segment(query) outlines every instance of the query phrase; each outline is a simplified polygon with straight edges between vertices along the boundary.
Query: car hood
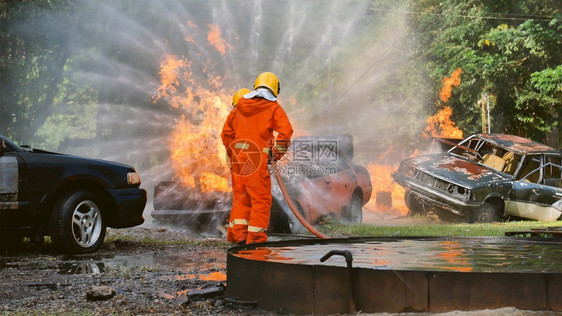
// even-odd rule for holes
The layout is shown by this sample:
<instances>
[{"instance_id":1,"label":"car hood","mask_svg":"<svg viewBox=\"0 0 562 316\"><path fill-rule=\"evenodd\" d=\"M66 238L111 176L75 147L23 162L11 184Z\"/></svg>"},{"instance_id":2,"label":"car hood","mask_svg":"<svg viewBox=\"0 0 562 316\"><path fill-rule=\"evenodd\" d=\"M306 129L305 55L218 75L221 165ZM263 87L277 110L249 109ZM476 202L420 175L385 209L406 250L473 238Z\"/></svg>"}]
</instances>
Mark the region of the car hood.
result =
<instances>
[{"instance_id":1,"label":"car hood","mask_svg":"<svg viewBox=\"0 0 562 316\"><path fill-rule=\"evenodd\" d=\"M510 176L499 172L491 168L460 158L445 153L443 154L420 156L408 159L404 162L411 164L417 169L425 173L458 185L468 188L472 188L480 186L486 183L499 181L508 179Z\"/></svg>"},{"instance_id":2,"label":"car hood","mask_svg":"<svg viewBox=\"0 0 562 316\"><path fill-rule=\"evenodd\" d=\"M50 156L48 161L52 162L63 163L70 163L76 165L81 165L94 166L92 165L111 167L117 168L134 169L132 166L121 163L92 158L71 155L53 152L33 148L32 150L28 150L28 154L40 156Z\"/></svg>"}]
</instances>

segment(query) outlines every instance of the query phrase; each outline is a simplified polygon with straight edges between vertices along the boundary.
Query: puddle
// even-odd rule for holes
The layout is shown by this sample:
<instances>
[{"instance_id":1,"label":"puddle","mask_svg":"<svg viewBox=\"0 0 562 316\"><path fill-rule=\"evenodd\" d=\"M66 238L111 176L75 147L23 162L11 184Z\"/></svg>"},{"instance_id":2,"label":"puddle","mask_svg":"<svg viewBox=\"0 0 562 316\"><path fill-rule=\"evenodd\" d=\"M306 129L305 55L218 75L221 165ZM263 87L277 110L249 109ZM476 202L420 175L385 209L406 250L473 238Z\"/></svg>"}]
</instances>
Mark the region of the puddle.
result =
<instances>
[{"instance_id":1,"label":"puddle","mask_svg":"<svg viewBox=\"0 0 562 316\"><path fill-rule=\"evenodd\" d=\"M226 252L223 250L203 250L205 251L191 252L161 253L147 253L140 255L116 255L104 261L109 268L115 268L133 266L157 266L167 270L177 270L187 272L197 269L205 270L226 268Z\"/></svg>"},{"instance_id":2,"label":"puddle","mask_svg":"<svg viewBox=\"0 0 562 316\"><path fill-rule=\"evenodd\" d=\"M350 250L353 256L353 266L357 267L386 270L452 271L467 272L562 272L562 248L559 242L544 242L528 240L516 240L509 238L456 238L454 239L399 239L387 241L371 241L351 243L341 243L275 247L258 247L252 250L242 250L231 254L235 256L254 260L295 264L346 266L345 258L338 256L334 256L321 264L320 258L332 250Z\"/></svg>"},{"instance_id":3,"label":"puddle","mask_svg":"<svg viewBox=\"0 0 562 316\"><path fill-rule=\"evenodd\" d=\"M226 282L226 272L216 271L215 272L211 272L196 274L185 274L170 276L164 276L163 279L168 280L184 281L189 280L196 280L209 281ZM224 265L223 269L226 270L226 265ZM203 267L201 270L206 271Z\"/></svg>"},{"instance_id":4,"label":"puddle","mask_svg":"<svg viewBox=\"0 0 562 316\"><path fill-rule=\"evenodd\" d=\"M47 256L22 256L0 257L0 270L7 269L40 270L53 270L58 274L64 275L83 274L100 274L112 270L121 270L133 267L145 267L150 268L154 267L164 270L179 271L184 273L180 277L194 275L190 278L196 278L202 280L222 280L222 276L213 275L213 271L226 270L226 252L222 250L211 249L195 252L177 252L171 253L155 252L151 252L135 255L118 255L87 257L89 258L68 256L61 257ZM212 271L209 273L202 272Z\"/></svg>"},{"instance_id":5,"label":"puddle","mask_svg":"<svg viewBox=\"0 0 562 316\"><path fill-rule=\"evenodd\" d=\"M58 265L58 273L66 275L79 274L98 274L103 273L106 269L105 263L101 262L69 262L63 263Z\"/></svg>"}]
</instances>

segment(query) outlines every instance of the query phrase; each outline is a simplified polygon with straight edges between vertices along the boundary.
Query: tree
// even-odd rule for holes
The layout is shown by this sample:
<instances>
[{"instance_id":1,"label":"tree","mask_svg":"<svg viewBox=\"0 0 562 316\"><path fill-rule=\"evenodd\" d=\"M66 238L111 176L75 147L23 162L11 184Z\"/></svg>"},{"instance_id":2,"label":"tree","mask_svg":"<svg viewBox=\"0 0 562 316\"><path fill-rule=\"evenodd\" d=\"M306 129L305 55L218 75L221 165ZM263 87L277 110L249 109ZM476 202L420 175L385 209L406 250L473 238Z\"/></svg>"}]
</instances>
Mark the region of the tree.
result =
<instances>
[{"instance_id":1,"label":"tree","mask_svg":"<svg viewBox=\"0 0 562 316\"><path fill-rule=\"evenodd\" d=\"M43 124L47 118L53 111L54 102L64 78L64 68L70 56L67 42L69 38L64 30L68 30L67 24L73 15L69 0L36 1L27 0L23 1L9 1L2 4L0 16L0 39L2 43L0 50L0 80L3 86L0 91L1 117L6 118L2 125L3 132L25 143L29 143L35 133ZM57 19L52 19L50 23L44 24L45 17L53 14L58 13Z\"/></svg>"},{"instance_id":2,"label":"tree","mask_svg":"<svg viewBox=\"0 0 562 316\"><path fill-rule=\"evenodd\" d=\"M539 91L537 86L538 80L559 66L562 56L562 24L557 13L559 2L554 0L548 1L521 1L507 0L501 1L481 0L459 1L452 0L444 1L418 1L414 6L414 11L422 13L413 17L412 25L420 40L420 44L416 54L427 59L426 67L430 72L436 86L457 67L461 67L463 71L461 86L455 91L456 97L451 98L450 104L454 111L454 118L462 129L469 132L479 131L480 115L477 102L485 92L492 95L495 106L492 112L492 131L516 134L540 140L544 139L545 133L557 127L559 116L552 115L560 104L560 95L548 94L550 98L540 97L547 90Z\"/></svg>"}]
</instances>

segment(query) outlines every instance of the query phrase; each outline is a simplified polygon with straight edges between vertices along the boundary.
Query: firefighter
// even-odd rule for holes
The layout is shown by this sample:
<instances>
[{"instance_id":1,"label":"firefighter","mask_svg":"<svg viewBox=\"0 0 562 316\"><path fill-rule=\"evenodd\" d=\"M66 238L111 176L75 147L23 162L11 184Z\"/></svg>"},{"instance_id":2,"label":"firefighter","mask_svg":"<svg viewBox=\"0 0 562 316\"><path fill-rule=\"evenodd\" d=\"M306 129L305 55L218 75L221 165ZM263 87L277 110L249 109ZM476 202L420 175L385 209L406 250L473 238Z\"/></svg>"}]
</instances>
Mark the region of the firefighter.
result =
<instances>
[{"instance_id":1,"label":"firefighter","mask_svg":"<svg viewBox=\"0 0 562 316\"><path fill-rule=\"evenodd\" d=\"M272 72L264 72L257 77L253 90L237 100L236 106L225 122L221 136L231 162L233 197L233 202L227 236L227 241L239 244L247 244L267 241L267 229L269 225L270 211L272 198L271 191L271 182L267 164L269 155L273 160L279 160L288 149L293 131L287 115L277 102L277 98L280 88L278 79ZM279 134L274 140L273 130Z\"/></svg>"},{"instance_id":2,"label":"firefighter","mask_svg":"<svg viewBox=\"0 0 562 316\"><path fill-rule=\"evenodd\" d=\"M239 89L233 96L232 105L234 109L236 107L239 100L241 98L246 94L250 93L251 91L252 90L245 88L241 88L243 89Z\"/></svg>"},{"instance_id":3,"label":"firefighter","mask_svg":"<svg viewBox=\"0 0 562 316\"><path fill-rule=\"evenodd\" d=\"M232 104L233 109L227 118L227 122L232 121L234 117L236 114L236 107L239 100L246 94L250 93L252 91L246 88L241 88L243 89L240 89L233 95ZM230 145L234 139L233 137L226 136L223 131L223 133L221 133L221 137L224 145L227 150L227 163L229 167L230 169L231 167L230 156L231 156L230 147Z\"/></svg>"}]
</instances>

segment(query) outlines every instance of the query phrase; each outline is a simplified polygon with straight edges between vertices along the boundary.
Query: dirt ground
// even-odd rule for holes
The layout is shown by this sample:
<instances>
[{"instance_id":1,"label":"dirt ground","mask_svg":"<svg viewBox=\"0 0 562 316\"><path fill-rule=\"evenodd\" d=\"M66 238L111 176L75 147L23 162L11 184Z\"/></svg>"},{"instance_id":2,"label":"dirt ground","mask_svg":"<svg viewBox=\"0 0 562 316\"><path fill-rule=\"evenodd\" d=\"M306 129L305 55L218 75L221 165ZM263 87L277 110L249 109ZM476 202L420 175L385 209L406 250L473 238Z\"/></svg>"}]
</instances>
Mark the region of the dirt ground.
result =
<instances>
[{"instance_id":1,"label":"dirt ground","mask_svg":"<svg viewBox=\"0 0 562 316\"><path fill-rule=\"evenodd\" d=\"M3 249L0 258L0 312L7 314L22 312L32 314L40 313L97 314L101 315L116 314L217 314L246 315L266 313L242 306L233 306L224 301L221 296L202 300L188 299L188 293L193 290L214 288L218 290L226 284L226 255L227 243L219 238L199 236L186 231L157 228L138 227L127 229L108 229L105 243L97 253L75 256L61 255L49 244L40 246L24 243L16 249ZM112 298L105 300L92 300L87 298L87 291L94 286L109 286L117 293Z\"/></svg>"},{"instance_id":2,"label":"dirt ground","mask_svg":"<svg viewBox=\"0 0 562 316\"><path fill-rule=\"evenodd\" d=\"M279 313L228 303L219 292L226 284L226 252L229 246L220 235L204 236L183 230L160 227L142 227L120 230L109 229L104 245L97 253L75 256L61 255L49 244L38 246L26 242L16 248L0 250L0 314L81 314L85 315L136 314L254 315L275 315ZM512 308L505 308L491 311L453 312L442 315L542 315L541 312L520 311ZM90 300L86 294L93 286L108 286L115 291L114 297L104 300ZM212 297L200 299L192 294L201 289L218 293ZM383 315L424 315L424 314L378 314Z\"/></svg>"}]
</instances>

